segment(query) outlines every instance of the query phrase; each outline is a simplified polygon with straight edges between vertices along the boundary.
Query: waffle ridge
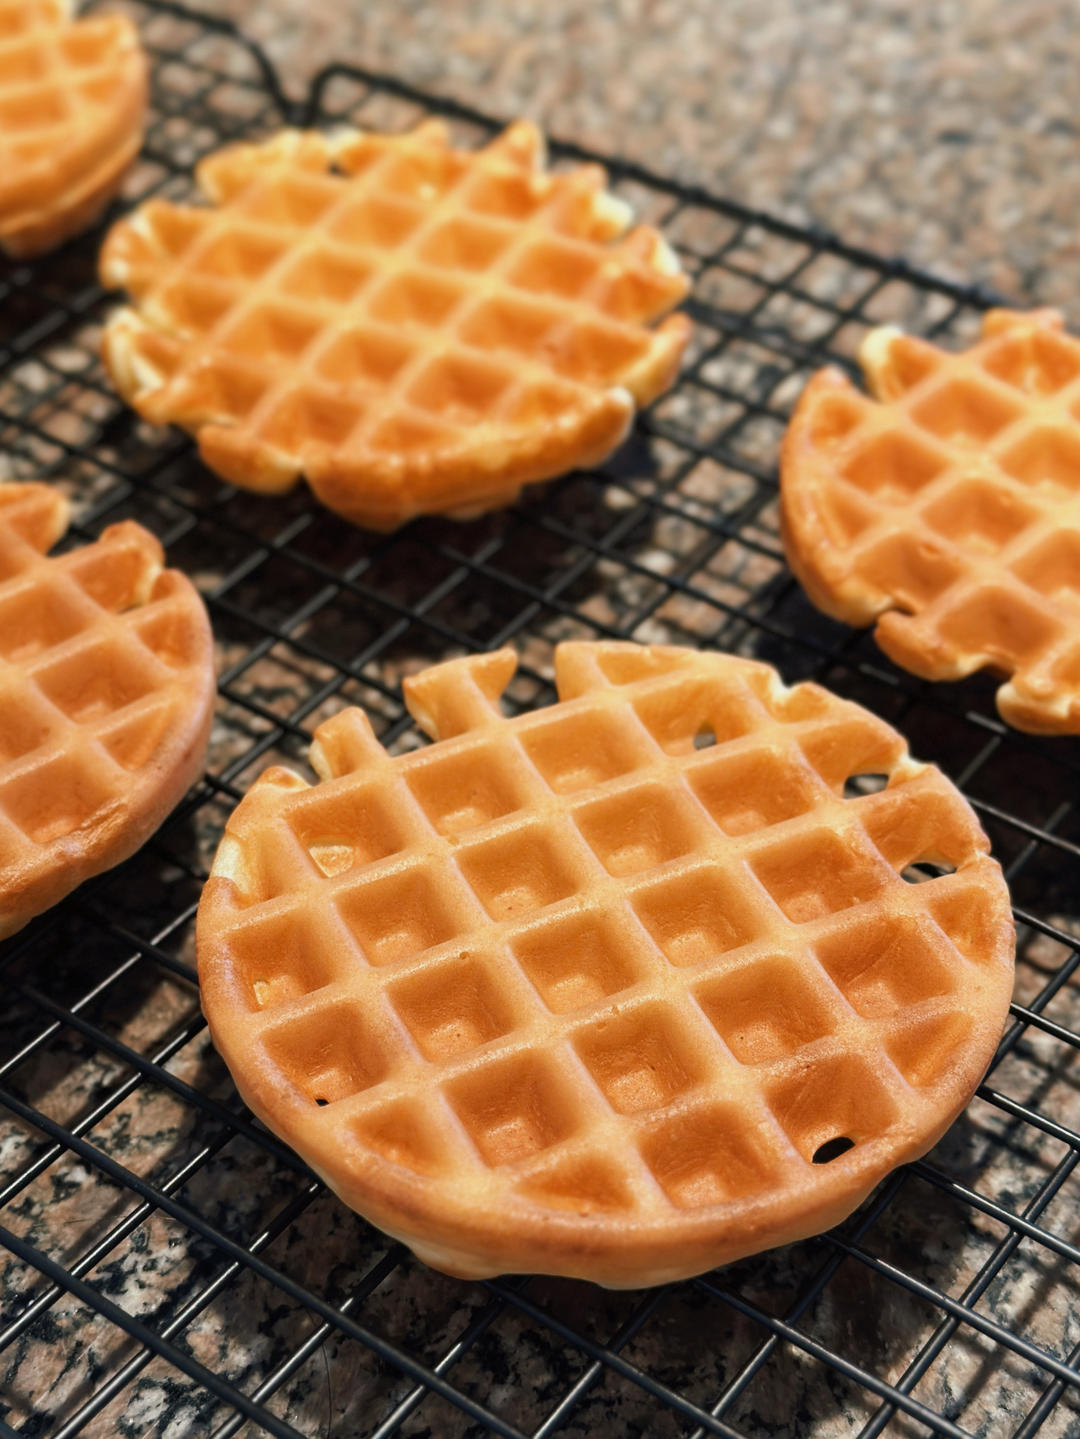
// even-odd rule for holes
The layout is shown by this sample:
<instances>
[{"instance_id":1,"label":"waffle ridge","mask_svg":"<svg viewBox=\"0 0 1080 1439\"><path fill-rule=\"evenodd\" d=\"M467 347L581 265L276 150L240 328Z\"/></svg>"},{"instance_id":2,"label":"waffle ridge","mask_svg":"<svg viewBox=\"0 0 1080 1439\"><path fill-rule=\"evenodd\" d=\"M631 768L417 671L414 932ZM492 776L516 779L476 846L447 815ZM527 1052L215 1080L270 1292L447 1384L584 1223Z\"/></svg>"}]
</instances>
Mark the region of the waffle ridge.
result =
<instances>
[{"instance_id":1,"label":"waffle ridge","mask_svg":"<svg viewBox=\"0 0 1080 1439\"><path fill-rule=\"evenodd\" d=\"M0 486L0 938L13 932L87 878L130 855L157 826L202 769L215 691L210 630L203 604L188 579L164 567L161 546L150 533L129 520L107 528L98 540L52 558L46 553L68 526L67 502L47 485L10 483Z\"/></svg>"},{"instance_id":2,"label":"waffle ridge","mask_svg":"<svg viewBox=\"0 0 1080 1439\"><path fill-rule=\"evenodd\" d=\"M277 767L259 778L230 820L199 908L199 976L210 1029L248 1104L352 1205L437 1267L469 1276L538 1268L623 1287L675 1278L825 1228L849 1212L890 1167L927 1150L966 1103L999 1038L1011 988L1013 935L1005 886L971 810L938 770L912 762L899 735L880 720L810 684L786 690L768 666L731 657L608 642L557 649L558 705L508 720L496 704L517 663L512 650L443 663L405 683L408 706L438 745L391 759L359 710L345 711L318 728L311 755L319 786ZM882 792L842 798L845 780L871 770L890 776ZM900 872L919 860L956 868L926 883L905 884ZM854 1147L828 1165L813 1160L824 1144L844 1137Z\"/></svg>"},{"instance_id":3,"label":"waffle ridge","mask_svg":"<svg viewBox=\"0 0 1080 1439\"><path fill-rule=\"evenodd\" d=\"M0 0L0 247L19 259L46 251L89 225L115 192L141 143L147 96L147 66L134 24L122 15L73 18L70 0Z\"/></svg>"},{"instance_id":4,"label":"waffle ridge","mask_svg":"<svg viewBox=\"0 0 1080 1439\"><path fill-rule=\"evenodd\" d=\"M207 208L150 200L112 229L100 257L103 283L130 291L133 305L116 310L105 326L103 352L117 388L148 420L187 427L209 466L239 485L271 493L291 488L303 475L324 504L368 528L391 529L417 513L438 512L466 517L512 501L523 485L601 460L624 438L636 406L647 403L670 383L688 338L690 322L680 313L648 327L683 298L688 284L659 233L643 225L626 234L630 210L605 191L606 175L597 165L550 174L539 130L520 121L477 152L453 148L445 124L430 119L406 134L283 132L260 144L232 146L202 161L195 174Z\"/></svg>"},{"instance_id":5,"label":"waffle ridge","mask_svg":"<svg viewBox=\"0 0 1080 1439\"><path fill-rule=\"evenodd\" d=\"M1009 676L996 693L999 712L1015 728L1044 733L1080 733L1080 341L1065 332L1058 312L988 311L981 339L964 354L952 354L886 326L869 333L859 354L873 399L864 398L838 370L826 369L812 379L795 410L783 448L781 491L785 546L791 566L818 608L855 626L876 622L876 640L895 662L928 680L958 679L986 666Z\"/></svg>"}]
</instances>

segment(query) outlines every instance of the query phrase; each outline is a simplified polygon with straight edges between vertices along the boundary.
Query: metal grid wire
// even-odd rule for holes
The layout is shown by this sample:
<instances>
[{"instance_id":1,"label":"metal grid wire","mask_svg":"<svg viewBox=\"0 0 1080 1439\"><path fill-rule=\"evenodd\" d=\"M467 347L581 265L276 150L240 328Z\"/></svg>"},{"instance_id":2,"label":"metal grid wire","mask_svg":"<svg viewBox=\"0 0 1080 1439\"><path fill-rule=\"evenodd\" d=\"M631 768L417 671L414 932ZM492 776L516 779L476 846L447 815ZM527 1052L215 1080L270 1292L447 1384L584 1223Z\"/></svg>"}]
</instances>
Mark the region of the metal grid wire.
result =
<instances>
[{"instance_id":1,"label":"metal grid wire","mask_svg":"<svg viewBox=\"0 0 1080 1439\"><path fill-rule=\"evenodd\" d=\"M388 538L348 530L306 496L262 500L218 483L177 434L145 428L114 398L97 357L97 331L108 304L93 276L100 231L35 264L9 267L0 275L0 442L13 475L49 477L77 499L77 540L129 515L155 531L207 596L218 640L221 697L207 778L136 858L81 890L0 950L5 985L0 1056L0 1433L30 1435L476 1436L903 1434L1058 1436L1080 1433L1077 1192L1080 1110L1073 1059L1079 1042L1080 822L1077 740L1040 741L1005 730L994 714L990 680L929 687L894 669L867 638L815 614L785 569L777 534L775 455L787 412L810 371L829 358L847 364L867 326L887 319L959 341L972 332L985 297L616 162L613 187L674 240L694 278L695 347L682 377L609 464L541 489L510 510L467 525L423 520ZM988 830L1013 888L1020 931L1016 1004L993 1068L966 1113L929 1158L893 1174L839 1230L680 1285L620 1294L547 1278L464 1284L431 1272L344 1208L243 1110L207 1036L195 987L192 923L200 886L230 806L268 762L301 763L314 725L347 703L363 703L390 749L419 743L399 700L402 673L455 652L516 642L524 659L511 702L548 702L551 645L570 636L685 642L759 655L792 680L811 676L890 719L964 788ZM320 75L303 105L289 105L264 58L223 26L172 5L132 6L156 65L152 122L125 200L189 194L191 162L223 141L298 120L403 127L429 111L448 115L462 140L483 139L492 122L389 80L336 66Z\"/></svg>"}]
</instances>

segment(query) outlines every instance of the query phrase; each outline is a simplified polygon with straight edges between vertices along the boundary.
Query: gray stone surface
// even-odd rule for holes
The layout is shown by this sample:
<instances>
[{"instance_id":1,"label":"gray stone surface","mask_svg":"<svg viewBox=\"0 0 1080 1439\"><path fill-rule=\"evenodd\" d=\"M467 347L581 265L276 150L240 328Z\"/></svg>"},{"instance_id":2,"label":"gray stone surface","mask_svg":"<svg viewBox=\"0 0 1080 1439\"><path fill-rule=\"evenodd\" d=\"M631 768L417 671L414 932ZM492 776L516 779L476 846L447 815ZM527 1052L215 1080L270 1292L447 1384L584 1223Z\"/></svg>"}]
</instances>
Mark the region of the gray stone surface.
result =
<instances>
[{"instance_id":1,"label":"gray stone surface","mask_svg":"<svg viewBox=\"0 0 1080 1439\"><path fill-rule=\"evenodd\" d=\"M1073 0L821 0L548 0L383 1L343 6L320 0L222 0L220 7L262 41L295 91L323 64L336 59L386 71L506 117L529 114L554 133L606 153L618 153L800 221L815 220L853 242L906 257L959 279L978 279L1019 300L1060 304L1075 311L1080 259L1080 129L1074 100L1080 33Z\"/></svg>"}]
</instances>

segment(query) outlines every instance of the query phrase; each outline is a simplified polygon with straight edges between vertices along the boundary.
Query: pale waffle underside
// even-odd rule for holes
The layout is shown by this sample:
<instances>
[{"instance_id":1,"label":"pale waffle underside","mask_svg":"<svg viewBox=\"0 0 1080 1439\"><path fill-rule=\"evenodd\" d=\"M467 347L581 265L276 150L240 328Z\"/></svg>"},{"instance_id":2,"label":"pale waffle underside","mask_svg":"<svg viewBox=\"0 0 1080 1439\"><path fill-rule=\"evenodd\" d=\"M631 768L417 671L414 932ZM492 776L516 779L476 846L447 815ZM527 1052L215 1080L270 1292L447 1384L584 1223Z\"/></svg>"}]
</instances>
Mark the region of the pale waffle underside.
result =
<instances>
[{"instance_id":1,"label":"pale waffle underside","mask_svg":"<svg viewBox=\"0 0 1080 1439\"><path fill-rule=\"evenodd\" d=\"M826 1228L850 1211L891 1166L925 1152L965 1104L999 1040L1011 990L1013 938L1006 887L970 808L936 769L914 763L890 726L812 684L785 690L770 667L730 657L622 644L563 644L556 655L559 706L506 720L496 703L516 664L512 651L446 663L405 684L409 709L441 743L391 760L359 710L347 710L319 728L312 751L317 787L278 767L262 775L232 815L199 907L198 946L203 1005L216 1042L248 1104L350 1204L436 1266L464 1276L539 1269L626 1287L676 1278ZM868 772L889 779L883 790L844 799L845 781ZM954 872L910 884L901 873L921 860ZM841 1138L854 1146L828 1164L813 1159Z\"/></svg>"},{"instance_id":2,"label":"pale waffle underside","mask_svg":"<svg viewBox=\"0 0 1080 1439\"><path fill-rule=\"evenodd\" d=\"M67 528L67 504L46 485L0 485L0 938L13 932L87 878L130 855L158 825L201 771L212 711L214 678L210 629L202 602L186 577L162 567L161 547L153 536L131 521L112 526L95 542L50 559L45 553Z\"/></svg>"},{"instance_id":3,"label":"pale waffle underside","mask_svg":"<svg viewBox=\"0 0 1080 1439\"><path fill-rule=\"evenodd\" d=\"M59 0L0 0L0 247L19 258L51 248L90 223L118 187L141 142L147 91L146 63L134 25L125 16L94 16L71 22L69 5Z\"/></svg>"},{"instance_id":4,"label":"pale waffle underside","mask_svg":"<svg viewBox=\"0 0 1080 1439\"><path fill-rule=\"evenodd\" d=\"M796 409L784 445L782 468L783 519L788 560L817 606L857 626L877 621L876 639L895 662L930 680L958 679L986 666L1010 675L996 696L1003 717L1018 728L1039 732L1080 732L1080 341L1064 333L1057 313L991 311L985 318L983 339L964 354L951 354L887 328L869 334L860 355L874 399L863 397L838 370L823 370L812 379Z\"/></svg>"},{"instance_id":5,"label":"pale waffle underside","mask_svg":"<svg viewBox=\"0 0 1080 1439\"><path fill-rule=\"evenodd\" d=\"M533 126L520 122L479 152L454 150L442 123L430 121L405 135L381 136L348 131L329 136L287 131L262 144L230 147L200 164L196 176L209 208L150 201L112 229L102 253L102 281L129 290L134 306L116 311L106 326L102 351L119 390L148 420L187 427L211 468L238 484L262 491L284 491L304 475L323 503L359 523L386 530L423 511L468 515L510 502L525 484L601 460L624 438L635 410L670 384L690 330L682 314L651 328L687 291L674 256L656 232L643 226L624 235L630 212L604 190L605 172L593 165L558 174L545 171L542 138Z\"/></svg>"}]
</instances>

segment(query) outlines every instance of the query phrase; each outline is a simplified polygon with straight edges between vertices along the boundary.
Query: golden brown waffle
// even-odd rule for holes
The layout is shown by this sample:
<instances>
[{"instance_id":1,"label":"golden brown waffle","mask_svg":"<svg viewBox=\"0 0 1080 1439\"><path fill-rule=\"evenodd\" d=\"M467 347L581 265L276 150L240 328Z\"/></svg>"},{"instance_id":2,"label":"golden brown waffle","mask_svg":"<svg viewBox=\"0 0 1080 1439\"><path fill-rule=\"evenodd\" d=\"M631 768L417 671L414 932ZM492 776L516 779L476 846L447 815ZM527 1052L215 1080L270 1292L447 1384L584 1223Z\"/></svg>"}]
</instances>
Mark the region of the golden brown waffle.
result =
<instances>
[{"instance_id":1,"label":"golden brown waffle","mask_svg":"<svg viewBox=\"0 0 1080 1439\"><path fill-rule=\"evenodd\" d=\"M102 15L72 21L70 0L0 0L0 247L12 256L25 257L50 249L91 223L116 191L141 143L147 96L147 66L134 25L124 16Z\"/></svg>"},{"instance_id":2,"label":"golden brown waffle","mask_svg":"<svg viewBox=\"0 0 1080 1439\"><path fill-rule=\"evenodd\" d=\"M548 174L540 132L522 121L479 152L453 149L443 123L430 120L405 135L283 132L264 144L233 146L201 162L196 178L212 209L151 200L112 229L101 256L102 282L129 290L136 306L116 311L106 326L102 351L120 393L147 419L190 429L208 466L240 486L268 492L290 489L303 474L325 505L370 528L391 529L421 511L468 516L511 502L524 484L600 461L624 438L635 410L670 384L690 331L685 315L671 316L655 330L646 325L684 297L687 286L674 255L656 232L643 226L623 237L631 212L604 189L606 174L596 165Z\"/></svg>"},{"instance_id":3,"label":"golden brown waffle","mask_svg":"<svg viewBox=\"0 0 1080 1439\"><path fill-rule=\"evenodd\" d=\"M732 657L634 645L572 643L556 650L558 706L506 720L496 704L517 663L512 650L445 663L405 683L408 708L439 744L391 760L359 710L346 710L318 728L311 752L317 787L278 767L265 772L231 816L199 908L198 949L204 1012L245 1101L354 1207L436 1267L465 1276L540 1269L627 1287L673 1279L824 1229L844 1217L891 1167L926 1151L962 1109L993 1054L1010 1000L1014 938L1005 883L970 808L936 768L916 763L888 724L810 683L787 689L769 666ZM857 772L888 776L884 790L844 799L844 784ZM901 873L922 860L956 872L908 884Z\"/></svg>"},{"instance_id":4,"label":"golden brown waffle","mask_svg":"<svg viewBox=\"0 0 1080 1439\"><path fill-rule=\"evenodd\" d=\"M45 554L68 527L67 502L44 484L0 484L0 938L9 935L89 877L127 858L158 826L202 769L214 698L212 639L204 606L190 582L178 572L164 569L160 543L130 520L107 528L98 541L49 559Z\"/></svg>"},{"instance_id":5,"label":"golden brown waffle","mask_svg":"<svg viewBox=\"0 0 1080 1439\"><path fill-rule=\"evenodd\" d=\"M985 315L982 340L964 354L949 354L887 326L869 333L859 354L874 401L862 396L838 370L824 369L810 381L795 411L782 450L782 516L788 561L818 608L855 626L877 621L876 639L894 662L930 680L956 679L988 666L1012 676L996 694L1001 716L1019 729L1051 733L1080 732L1080 341L1063 333L1061 316L1048 310L1021 314L996 309Z\"/></svg>"}]
</instances>

